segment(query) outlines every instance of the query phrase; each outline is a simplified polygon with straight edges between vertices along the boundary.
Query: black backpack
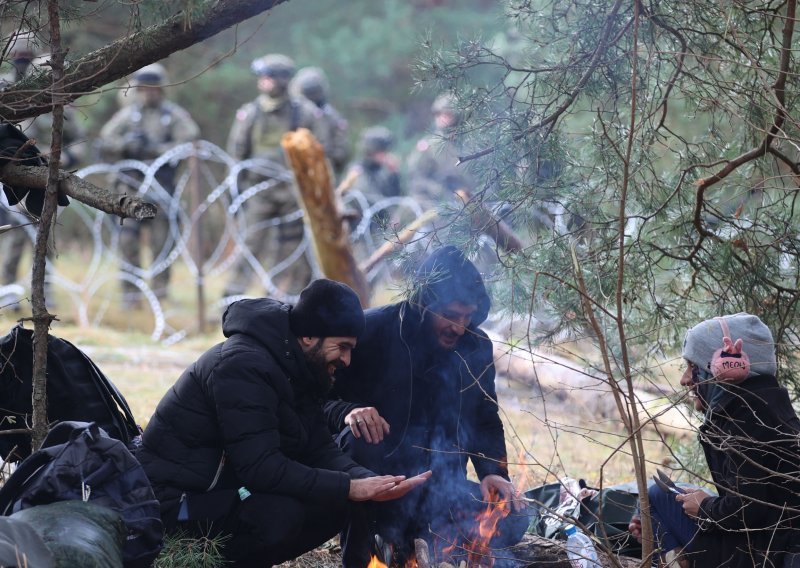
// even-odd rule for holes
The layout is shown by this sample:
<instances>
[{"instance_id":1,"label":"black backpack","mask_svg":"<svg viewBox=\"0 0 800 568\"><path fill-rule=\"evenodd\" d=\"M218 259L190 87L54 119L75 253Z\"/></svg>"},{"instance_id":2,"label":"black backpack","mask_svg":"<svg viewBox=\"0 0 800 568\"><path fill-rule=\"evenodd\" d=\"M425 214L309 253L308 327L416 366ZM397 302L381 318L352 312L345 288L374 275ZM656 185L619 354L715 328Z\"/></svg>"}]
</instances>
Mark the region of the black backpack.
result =
<instances>
[{"instance_id":1,"label":"black backpack","mask_svg":"<svg viewBox=\"0 0 800 568\"><path fill-rule=\"evenodd\" d=\"M96 423L112 437L132 448L140 432L129 407L123 396L87 355L69 342L48 334L47 386L48 420L54 422L73 420ZM8 334L0 339L0 430L25 428L30 422L32 401L33 331L16 324ZM0 435L0 459L21 460L30 454L30 436L24 434ZM8 455L16 445L14 457Z\"/></svg>"},{"instance_id":2,"label":"black backpack","mask_svg":"<svg viewBox=\"0 0 800 568\"><path fill-rule=\"evenodd\" d=\"M125 568L149 567L162 548L163 532L159 503L156 499L149 481L142 467L122 442L111 438L94 423L74 422L63 422L56 425L45 438L41 449L33 453L21 463L0 489L0 514L6 516L21 510L58 501L81 500L110 508L119 513L128 530L123 552Z\"/></svg>"}]
</instances>

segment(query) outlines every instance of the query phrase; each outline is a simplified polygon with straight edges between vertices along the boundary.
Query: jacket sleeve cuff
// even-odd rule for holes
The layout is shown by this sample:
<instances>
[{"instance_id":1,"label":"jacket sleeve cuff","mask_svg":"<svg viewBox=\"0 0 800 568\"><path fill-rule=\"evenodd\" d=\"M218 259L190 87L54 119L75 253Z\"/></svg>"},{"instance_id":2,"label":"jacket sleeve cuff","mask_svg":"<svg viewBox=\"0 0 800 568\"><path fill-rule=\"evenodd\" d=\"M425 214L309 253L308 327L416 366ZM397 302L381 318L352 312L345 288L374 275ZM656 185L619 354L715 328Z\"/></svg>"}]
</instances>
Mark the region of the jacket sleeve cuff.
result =
<instances>
[{"instance_id":1,"label":"jacket sleeve cuff","mask_svg":"<svg viewBox=\"0 0 800 568\"><path fill-rule=\"evenodd\" d=\"M350 489L350 476L344 472L328 470L318 470L320 471L316 487L316 493L325 499L331 499L337 501L347 501Z\"/></svg>"}]
</instances>

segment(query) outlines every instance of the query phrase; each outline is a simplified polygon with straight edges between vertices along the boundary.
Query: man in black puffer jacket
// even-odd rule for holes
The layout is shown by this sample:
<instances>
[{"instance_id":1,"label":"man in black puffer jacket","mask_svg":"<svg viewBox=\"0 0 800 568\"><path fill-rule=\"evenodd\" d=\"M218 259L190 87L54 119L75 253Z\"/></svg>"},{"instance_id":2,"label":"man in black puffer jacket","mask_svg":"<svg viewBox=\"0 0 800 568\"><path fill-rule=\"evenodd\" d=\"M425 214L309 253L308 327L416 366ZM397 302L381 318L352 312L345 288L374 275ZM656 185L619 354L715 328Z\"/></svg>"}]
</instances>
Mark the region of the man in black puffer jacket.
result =
<instances>
[{"instance_id":1,"label":"man in black puffer jacket","mask_svg":"<svg viewBox=\"0 0 800 568\"><path fill-rule=\"evenodd\" d=\"M508 546L519 541L528 525L522 503L509 480L503 426L498 414L492 342L478 326L486 319L491 304L479 272L455 247L450 246L435 250L416 272L413 291L408 300L367 311L364 337L353 354L351 367L337 371L331 400L325 406L330 429L338 433L338 442L356 461L377 472L395 471L410 475L432 469L433 476L423 489L395 502L372 505L364 509L368 516L362 519L354 516L343 539L345 567L366 566L377 534L394 548L394 564L403 565L416 538L427 538L438 549L450 544L465 545L464 537L474 538L475 517L494 493L511 505L512 513L502 521L492 546ZM473 464L481 484L468 481L466 468L468 460Z\"/></svg>"},{"instance_id":2,"label":"man in black puffer jacket","mask_svg":"<svg viewBox=\"0 0 800 568\"><path fill-rule=\"evenodd\" d=\"M187 369L159 404L144 433L138 456L161 503L162 518L168 532L181 528L195 534L230 535L222 552L236 566L269 566L295 557L326 541L344 527L354 501L396 499L426 480L425 475L410 479L394 475L379 476L358 465L335 446L327 429L320 405L330 387L334 370L349 365L351 352L364 328L364 315L355 292L343 284L321 278L303 290L295 307L270 299L251 299L232 303L223 316L223 331L227 339L209 350Z\"/></svg>"}]
</instances>

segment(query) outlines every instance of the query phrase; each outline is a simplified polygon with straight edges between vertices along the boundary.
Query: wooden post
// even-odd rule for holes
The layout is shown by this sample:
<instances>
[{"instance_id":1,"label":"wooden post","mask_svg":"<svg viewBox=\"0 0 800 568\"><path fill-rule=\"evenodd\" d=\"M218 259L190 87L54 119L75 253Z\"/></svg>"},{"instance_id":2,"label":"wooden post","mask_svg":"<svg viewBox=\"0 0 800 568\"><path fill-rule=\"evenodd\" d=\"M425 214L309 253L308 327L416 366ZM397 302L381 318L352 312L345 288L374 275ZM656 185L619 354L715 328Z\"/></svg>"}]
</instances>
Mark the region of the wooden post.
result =
<instances>
[{"instance_id":1,"label":"wooden post","mask_svg":"<svg viewBox=\"0 0 800 568\"><path fill-rule=\"evenodd\" d=\"M343 220L333 187L331 173L322 147L309 130L301 128L296 131L286 133L283 137L281 143L290 165L294 172L300 202L305 214L304 218L311 230L315 255L324 275L328 278L348 284L358 295L364 308L369 305L370 290L365 276L356 263L351 247L349 233Z\"/></svg>"}]
</instances>

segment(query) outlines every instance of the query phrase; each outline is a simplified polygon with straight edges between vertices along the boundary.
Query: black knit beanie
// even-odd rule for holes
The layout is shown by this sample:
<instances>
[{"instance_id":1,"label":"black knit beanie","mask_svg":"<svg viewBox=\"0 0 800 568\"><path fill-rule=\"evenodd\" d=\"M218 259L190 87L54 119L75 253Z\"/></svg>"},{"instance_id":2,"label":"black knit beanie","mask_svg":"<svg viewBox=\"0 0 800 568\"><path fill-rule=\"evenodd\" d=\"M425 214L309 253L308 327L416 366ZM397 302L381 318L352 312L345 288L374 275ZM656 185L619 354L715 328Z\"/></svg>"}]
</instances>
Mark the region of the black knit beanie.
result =
<instances>
[{"instance_id":1,"label":"black knit beanie","mask_svg":"<svg viewBox=\"0 0 800 568\"><path fill-rule=\"evenodd\" d=\"M342 283L327 279L319 279L310 283L300 294L299 300L289 313L289 322L292 333L297 337L357 337L363 332L365 325L364 313L357 295L351 288Z\"/></svg>"}]
</instances>

